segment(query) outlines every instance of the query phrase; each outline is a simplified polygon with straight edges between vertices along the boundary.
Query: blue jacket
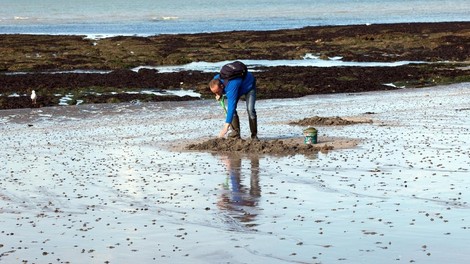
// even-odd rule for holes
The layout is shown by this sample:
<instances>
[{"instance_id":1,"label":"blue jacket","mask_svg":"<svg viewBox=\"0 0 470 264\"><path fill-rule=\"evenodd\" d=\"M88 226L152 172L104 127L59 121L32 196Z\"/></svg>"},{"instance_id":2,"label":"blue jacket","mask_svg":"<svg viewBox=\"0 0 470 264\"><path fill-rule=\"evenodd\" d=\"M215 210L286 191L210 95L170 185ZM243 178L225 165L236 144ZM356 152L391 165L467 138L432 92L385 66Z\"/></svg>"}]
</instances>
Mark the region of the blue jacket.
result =
<instances>
[{"instance_id":1,"label":"blue jacket","mask_svg":"<svg viewBox=\"0 0 470 264\"><path fill-rule=\"evenodd\" d=\"M225 84L224 91L223 89L223 94L225 94L227 98L227 113L225 123L231 123L235 112L237 107L237 104L241 96L246 94L252 90L252 89L256 89L256 85L255 78L251 72L248 72L245 78L237 78L230 80L226 83L220 78L220 74L217 74L213 79L219 79Z\"/></svg>"}]
</instances>

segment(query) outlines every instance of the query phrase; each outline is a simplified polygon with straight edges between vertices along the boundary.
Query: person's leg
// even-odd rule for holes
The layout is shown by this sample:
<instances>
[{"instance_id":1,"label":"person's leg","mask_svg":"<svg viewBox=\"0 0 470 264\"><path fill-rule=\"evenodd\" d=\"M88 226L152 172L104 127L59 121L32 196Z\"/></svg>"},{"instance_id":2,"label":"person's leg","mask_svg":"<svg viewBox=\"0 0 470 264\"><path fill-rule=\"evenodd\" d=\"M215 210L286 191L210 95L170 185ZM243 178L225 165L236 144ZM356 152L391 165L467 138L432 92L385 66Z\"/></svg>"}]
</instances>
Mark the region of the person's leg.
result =
<instances>
[{"instance_id":1,"label":"person's leg","mask_svg":"<svg viewBox=\"0 0 470 264\"><path fill-rule=\"evenodd\" d=\"M256 87L246 94L246 105L249 118L249 123L251 134L251 138L253 139L257 139L257 116L255 108L256 98Z\"/></svg>"},{"instance_id":2,"label":"person's leg","mask_svg":"<svg viewBox=\"0 0 470 264\"><path fill-rule=\"evenodd\" d=\"M228 137L231 138L240 138L240 127L239 118L237 113L235 110L231 124L232 131L228 134Z\"/></svg>"}]
</instances>

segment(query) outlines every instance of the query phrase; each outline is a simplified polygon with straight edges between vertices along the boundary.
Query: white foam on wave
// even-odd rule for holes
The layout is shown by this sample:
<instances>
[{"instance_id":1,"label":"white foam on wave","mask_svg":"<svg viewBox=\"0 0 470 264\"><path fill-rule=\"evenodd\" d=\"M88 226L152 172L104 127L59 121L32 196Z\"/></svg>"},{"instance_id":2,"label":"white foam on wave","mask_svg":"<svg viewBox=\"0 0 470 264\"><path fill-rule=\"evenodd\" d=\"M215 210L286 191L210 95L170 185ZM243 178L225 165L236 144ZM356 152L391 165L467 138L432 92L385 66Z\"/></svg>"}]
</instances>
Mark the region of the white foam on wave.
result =
<instances>
[{"instance_id":1,"label":"white foam on wave","mask_svg":"<svg viewBox=\"0 0 470 264\"><path fill-rule=\"evenodd\" d=\"M301 28L308 26L339 25L369 25L379 23L444 22L457 21L469 21L468 12L470 5L468 0L448 0L444 6L440 0L410 0L353 1L339 1L334 6L327 0L271 1L268 6L265 1L238 0L214 5L214 0L188 1L183 5L173 0L152 0L130 1L123 0L107 1L67 1L47 0L35 1L1 0L0 17L2 33L25 34L65 34L69 35L108 34L124 35L131 34L142 36L148 35L214 32L223 32L237 30L269 30Z\"/></svg>"},{"instance_id":2,"label":"white foam on wave","mask_svg":"<svg viewBox=\"0 0 470 264\"><path fill-rule=\"evenodd\" d=\"M30 18L29 17L15 16L14 15L14 20L29 20Z\"/></svg>"},{"instance_id":3,"label":"white foam on wave","mask_svg":"<svg viewBox=\"0 0 470 264\"><path fill-rule=\"evenodd\" d=\"M164 20L176 20L180 18L177 16L162 16L161 19Z\"/></svg>"},{"instance_id":4,"label":"white foam on wave","mask_svg":"<svg viewBox=\"0 0 470 264\"><path fill-rule=\"evenodd\" d=\"M163 21L176 20L180 19L180 17L176 15L168 15L164 16L152 16L149 20L152 22L159 22Z\"/></svg>"}]
</instances>

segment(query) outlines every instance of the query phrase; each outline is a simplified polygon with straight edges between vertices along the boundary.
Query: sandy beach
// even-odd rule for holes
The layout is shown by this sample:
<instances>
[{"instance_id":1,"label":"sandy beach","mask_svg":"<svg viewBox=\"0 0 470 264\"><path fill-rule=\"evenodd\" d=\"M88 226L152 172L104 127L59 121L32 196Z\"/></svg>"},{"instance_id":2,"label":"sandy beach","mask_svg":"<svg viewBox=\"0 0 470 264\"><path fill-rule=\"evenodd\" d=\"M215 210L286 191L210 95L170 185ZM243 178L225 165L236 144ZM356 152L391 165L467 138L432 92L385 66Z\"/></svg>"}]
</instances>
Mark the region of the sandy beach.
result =
<instances>
[{"instance_id":1,"label":"sandy beach","mask_svg":"<svg viewBox=\"0 0 470 264\"><path fill-rule=\"evenodd\" d=\"M3 143L0 168L0 263L358 263L466 263L468 259L470 180L468 176L470 166L468 144L470 138L468 116L470 109L470 83L462 83L430 88L372 92L313 95L299 98L258 100L257 105L259 121L259 136L262 141L280 140L301 142L303 126L288 124L313 116L346 118L373 122L348 125L318 126L318 145L327 144L337 147L325 152L315 151L309 154L279 155L231 152L186 151L187 144L208 140L216 136L223 119L223 112L213 100L108 104L0 110L0 138ZM247 115L240 110L242 137L248 137ZM350 145L339 147L343 142L355 142Z\"/></svg>"}]
</instances>

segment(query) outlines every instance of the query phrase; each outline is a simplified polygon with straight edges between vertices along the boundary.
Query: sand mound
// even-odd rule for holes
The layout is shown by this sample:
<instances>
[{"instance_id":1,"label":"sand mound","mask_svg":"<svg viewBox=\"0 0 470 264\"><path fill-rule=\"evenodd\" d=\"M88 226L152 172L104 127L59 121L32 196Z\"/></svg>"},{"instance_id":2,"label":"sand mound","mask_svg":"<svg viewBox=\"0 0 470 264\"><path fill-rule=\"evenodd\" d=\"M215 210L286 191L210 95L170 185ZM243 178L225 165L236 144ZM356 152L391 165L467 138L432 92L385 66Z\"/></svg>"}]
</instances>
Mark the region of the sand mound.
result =
<instances>
[{"instance_id":1,"label":"sand mound","mask_svg":"<svg viewBox=\"0 0 470 264\"><path fill-rule=\"evenodd\" d=\"M290 125L311 126L334 126L347 125L365 123L372 123L372 120L368 119L360 119L356 120L350 119L344 119L340 117L325 117L313 116L315 117L305 118L299 121L294 121L289 123Z\"/></svg>"},{"instance_id":2,"label":"sand mound","mask_svg":"<svg viewBox=\"0 0 470 264\"><path fill-rule=\"evenodd\" d=\"M297 138L277 139L255 141L239 139L226 139L222 138L210 139L201 143L192 143L186 146L186 150L192 150L216 152L235 152L255 154L288 155L302 154L306 155L321 152L325 153L335 148L350 148L356 146L358 141L353 139L341 139L323 138L316 144L305 144L302 137ZM290 125L311 126L336 126L366 123L372 123L371 119L356 118L358 119L345 119L338 117L324 117L314 116L316 117L306 118L299 121L294 121L289 123Z\"/></svg>"},{"instance_id":3,"label":"sand mound","mask_svg":"<svg viewBox=\"0 0 470 264\"><path fill-rule=\"evenodd\" d=\"M192 143L186 146L186 150L192 150L216 152L235 152L255 154L288 155L302 154L306 155L319 152L325 153L335 148L349 148L357 145L357 140L347 139L328 139L324 138L316 144L305 144L302 137L297 138L261 140L256 141L239 139L226 139L222 138L210 139L201 143ZM314 116L316 117L306 118L299 121L294 121L289 123L290 125L311 126L336 126L357 124L364 123L372 123L371 119L344 119L340 117L324 117Z\"/></svg>"},{"instance_id":4,"label":"sand mound","mask_svg":"<svg viewBox=\"0 0 470 264\"><path fill-rule=\"evenodd\" d=\"M188 150L210 151L243 152L241 153L263 154L284 155L305 154L310 154L318 152L326 152L333 149L333 145L321 144L323 145L317 144L310 145L304 144L302 140L296 140L290 139L282 140L278 139L270 140L258 140L258 141L238 139L233 139L218 138L214 139L210 139L204 142L195 144L190 144L185 148Z\"/></svg>"}]
</instances>

